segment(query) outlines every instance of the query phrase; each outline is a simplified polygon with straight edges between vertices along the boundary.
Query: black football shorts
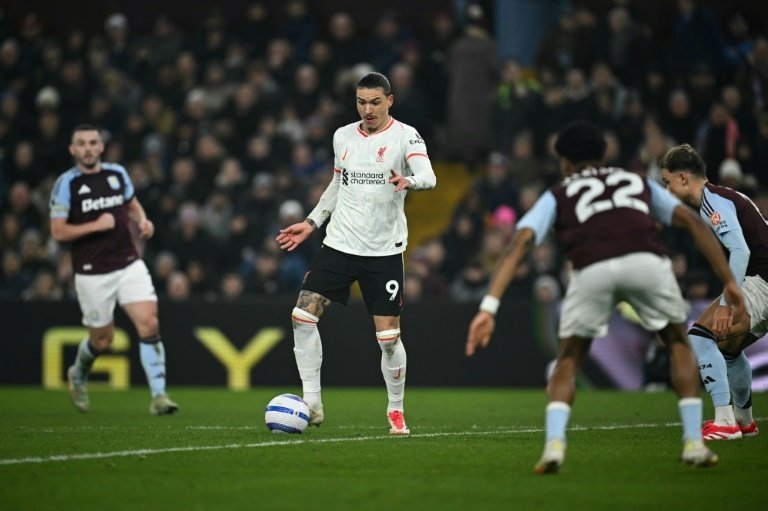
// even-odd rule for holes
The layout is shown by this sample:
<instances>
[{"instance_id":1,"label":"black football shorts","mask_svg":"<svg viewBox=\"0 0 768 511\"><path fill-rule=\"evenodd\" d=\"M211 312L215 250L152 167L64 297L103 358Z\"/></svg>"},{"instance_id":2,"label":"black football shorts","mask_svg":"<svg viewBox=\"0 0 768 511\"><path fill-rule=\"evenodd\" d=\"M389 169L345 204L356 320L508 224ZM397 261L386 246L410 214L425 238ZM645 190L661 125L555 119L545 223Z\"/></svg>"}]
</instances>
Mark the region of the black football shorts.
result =
<instances>
[{"instance_id":1,"label":"black football shorts","mask_svg":"<svg viewBox=\"0 0 768 511\"><path fill-rule=\"evenodd\" d=\"M402 292L403 284L403 254L384 256L358 256L344 253L323 245L315 256L304 279L302 289L321 295L333 301L347 305L350 293L350 288L354 281L358 281L369 313L373 315L388 316L400 316L403 306Z\"/></svg>"}]
</instances>

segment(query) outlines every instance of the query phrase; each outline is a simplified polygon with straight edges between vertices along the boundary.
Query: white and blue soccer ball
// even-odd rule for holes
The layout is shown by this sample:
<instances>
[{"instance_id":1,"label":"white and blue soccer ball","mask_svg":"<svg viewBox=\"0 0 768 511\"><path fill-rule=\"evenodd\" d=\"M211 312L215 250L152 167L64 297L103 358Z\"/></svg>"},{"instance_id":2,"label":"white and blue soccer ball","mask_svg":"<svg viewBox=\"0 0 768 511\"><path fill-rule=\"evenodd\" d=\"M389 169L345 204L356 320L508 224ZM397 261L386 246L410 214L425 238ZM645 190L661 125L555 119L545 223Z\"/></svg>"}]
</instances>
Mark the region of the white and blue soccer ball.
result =
<instances>
[{"instance_id":1,"label":"white and blue soccer ball","mask_svg":"<svg viewBox=\"0 0 768 511\"><path fill-rule=\"evenodd\" d=\"M301 434L307 427L310 419L309 414L309 409L305 401L301 397L291 394L282 394L272 399L268 404L265 410L265 422L269 430L274 433Z\"/></svg>"}]
</instances>

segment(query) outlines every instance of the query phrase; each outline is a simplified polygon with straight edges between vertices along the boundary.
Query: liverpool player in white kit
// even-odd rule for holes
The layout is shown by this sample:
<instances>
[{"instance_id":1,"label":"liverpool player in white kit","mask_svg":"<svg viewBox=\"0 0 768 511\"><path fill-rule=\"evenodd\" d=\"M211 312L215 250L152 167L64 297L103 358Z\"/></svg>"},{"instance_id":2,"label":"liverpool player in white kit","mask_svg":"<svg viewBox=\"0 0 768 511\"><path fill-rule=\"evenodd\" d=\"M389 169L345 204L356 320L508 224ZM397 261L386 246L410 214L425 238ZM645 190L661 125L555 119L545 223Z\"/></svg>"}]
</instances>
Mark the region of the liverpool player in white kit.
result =
<instances>
[{"instance_id":1,"label":"liverpool player in white kit","mask_svg":"<svg viewBox=\"0 0 768 511\"><path fill-rule=\"evenodd\" d=\"M51 235L57 242L71 242L75 287L84 322L90 336L81 343L74 363L67 371L69 390L73 404L80 411L87 412L90 408L86 382L95 358L110 347L114 333L113 315L115 304L119 302L135 326L140 338L140 357L152 395L149 411L154 415L174 414L179 406L166 396L165 351L159 332L157 299L148 269L139 256L129 230L129 219L135 221L143 238L152 237L155 226L147 218L143 208L135 196L133 185L125 169L118 164L101 162L104 145L97 129L89 124L75 127L69 149L77 165L60 175L54 186L50 200Z\"/></svg>"},{"instance_id":2,"label":"liverpool player in white kit","mask_svg":"<svg viewBox=\"0 0 768 511\"><path fill-rule=\"evenodd\" d=\"M291 251L304 241L330 217L323 245L313 260L292 314L296 360L303 387L304 398L310 409L310 423L319 426L324 420L320 379L322 346L317 324L324 311L332 301L347 304L350 287L356 280L359 284L368 310L373 317L378 343L382 351L381 366L388 394L387 416L391 434L406 435L410 432L404 420L403 403L406 372L406 354L401 337L399 316L402 310L403 254L406 248L408 231L404 208L406 190L428 190L437 184L423 140L414 129L393 119L388 112L394 100L388 79L380 73L370 73L359 81L356 90L356 102L361 121L341 127L334 134L334 178L307 219L283 229L276 238L282 248Z\"/></svg>"},{"instance_id":3,"label":"liverpool player in white kit","mask_svg":"<svg viewBox=\"0 0 768 511\"><path fill-rule=\"evenodd\" d=\"M526 215L518 222L516 235L497 266L489 291L471 325L466 346L467 356L487 345L495 328L495 316L500 300L526 254L553 229L564 246L573 269L562 309L559 331L560 348L556 364L547 387L549 401L546 411L546 446L534 472L541 474L556 473L565 459L566 429L575 393L575 376L587 356L593 338L605 335L611 312L619 301L629 301L647 329L657 333L671 353L673 385L678 394L684 444L682 462L704 467L716 464L719 458L703 444L700 426L702 411L696 362L686 335L686 314L684 301L657 231L656 222L687 229L723 284L727 303L741 310L744 305L741 293L715 238L700 219L658 184L619 168L606 167L601 164L606 145L602 132L594 125L578 121L565 127L558 135L555 145L564 179L544 193ZM713 323L713 329L721 334L731 327L732 312L729 306L723 316Z\"/></svg>"}]
</instances>

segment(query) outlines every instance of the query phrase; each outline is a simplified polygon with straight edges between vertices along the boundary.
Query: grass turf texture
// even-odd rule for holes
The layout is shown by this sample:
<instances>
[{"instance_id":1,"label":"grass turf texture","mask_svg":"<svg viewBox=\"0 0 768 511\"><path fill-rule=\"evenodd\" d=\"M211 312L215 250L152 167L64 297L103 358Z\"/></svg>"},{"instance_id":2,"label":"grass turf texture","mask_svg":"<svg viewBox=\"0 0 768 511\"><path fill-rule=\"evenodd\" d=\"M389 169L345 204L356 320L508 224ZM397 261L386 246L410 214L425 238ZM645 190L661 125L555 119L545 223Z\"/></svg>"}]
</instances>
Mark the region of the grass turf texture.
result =
<instances>
[{"instance_id":1,"label":"grass turf texture","mask_svg":"<svg viewBox=\"0 0 768 511\"><path fill-rule=\"evenodd\" d=\"M760 509L768 499L768 419L759 437L737 441L710 443L720 456L720 465L711 469L692 468L679 462L681 443L675 395L668 393L631 393L580 391L571 417L567 460L559 475L536 476L531 471L543 448L544 394L542 390L442 389L409 389L406 414L412 437L392 438L387 435L385 390L327 388L324 393L326 423L301 435L272 435L263 424L263 408L274 395L299 389L260 388L243 393L206 389L172 389L172 397L181 404L181 413L171 417L151 417L148 412L149 397L146 390L91 392L91 414L80 414L70 405L67 393L8 387L0 389L0 506L2 510L246 510L392 510L458 510L495 509L535 510L666 509ZM761 393L754 396L756 414L766 416L768 395Z\"/></svg>"}]
</instances>

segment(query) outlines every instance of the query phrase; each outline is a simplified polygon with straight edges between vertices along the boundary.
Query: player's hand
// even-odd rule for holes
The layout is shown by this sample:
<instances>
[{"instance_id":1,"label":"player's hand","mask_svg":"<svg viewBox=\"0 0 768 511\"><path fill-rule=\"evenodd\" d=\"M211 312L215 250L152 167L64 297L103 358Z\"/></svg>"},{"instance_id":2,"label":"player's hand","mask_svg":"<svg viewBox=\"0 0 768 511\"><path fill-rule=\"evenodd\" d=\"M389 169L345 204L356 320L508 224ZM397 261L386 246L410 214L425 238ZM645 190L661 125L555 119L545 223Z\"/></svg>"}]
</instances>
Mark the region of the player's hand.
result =
<instances>
[{"instance_id":1,"label":"player's hand","mask_svg":"<svg viewBox=\"0 0 768 511\"><path fill-rule=\"evenodd\" d=\"M289 251L289 252L294 250L304 241L310 236L314 229L310 224L304 221L291 225L281 230L276 239L279 244L281 249Z\"/></svg>"},{"instance_id":2,"label":"player's hand","mask_svg":"<svg viewBox=\"0 0 768 511\"><path fill-rule=\"evenodd\" d=\"M138 224L139 232L141 239L148 239L152 237L154 233L155 228L153 222L146 218L143 218Z\"/></svg>"},{"instance_id":3,"label":"player's hand","mask_svg":"<svg viewBox=\"0 0 768 511\"><path fill-rule=\"evenodd\" d=\"M721 305L715 310L713 320L713 332L718 339L724 339L727 335L733 323L733 308L729 305Z\"/></svg>"},{"instance_id":4,"label":"player's hand","mask_svg":"<svg viewBox=\"0 0 768 511\"><path fill-rule=\"evenodd\" d=\"M738 321L743 321L745 313L745 306L743 294L735 282L727 283L724 289L724 295L727 305L718 307L715 311L714 316L713 333L719 338L725 338L734 322L734 317Z\"/></svg>"},{"instance_id":5,"label":"player's hand","mask_svg":"<svg viewBox=\"0 0 768 511\"><path fill-rule=\"evenodd\" d=\"M388 181L395 185L395 192L402 191L411 187L411 181L405 177L399 174L393 169L391 171L391 176Z\"/></svg>"},{"instance_id":6,"label":"player's hand","mask_svg":"<svg viewBox=\"0 0 768 511\"><path fill-rule=\"evenodd\" d=\"M114 228L116 223L115 218L112 213L105 212L100 215L95 222L96 224L96 232L106 231L110 230Z\"/></svg>"},{"instance_id":7,"label":"player's hand","mask_svg":"<svg viewBox=\"0 0 768 511\"><path fill-rule=\"evenodd\" d=\"M472 356L478 347L482 348L486 348L495 329L495 320L494 316L487 312L483 311L479 311L476 315L471 323L465 348L465 352L466 356Z\"/></svg>"}]
</instances>

